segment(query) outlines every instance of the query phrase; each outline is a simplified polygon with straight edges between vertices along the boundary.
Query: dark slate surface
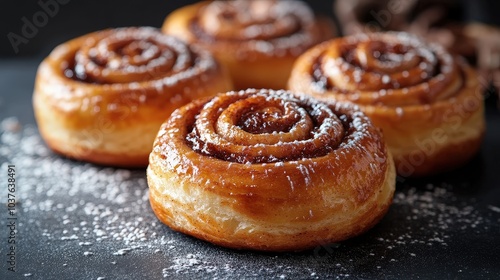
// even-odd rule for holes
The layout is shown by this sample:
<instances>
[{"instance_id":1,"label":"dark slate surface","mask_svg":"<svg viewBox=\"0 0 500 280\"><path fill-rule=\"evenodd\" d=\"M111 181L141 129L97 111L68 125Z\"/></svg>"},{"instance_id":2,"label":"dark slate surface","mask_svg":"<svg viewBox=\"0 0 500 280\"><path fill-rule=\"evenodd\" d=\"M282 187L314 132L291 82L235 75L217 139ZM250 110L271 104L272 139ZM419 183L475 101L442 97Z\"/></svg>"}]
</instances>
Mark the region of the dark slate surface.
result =
<instances>
[{"instance_id":1,"label":"dark slate surface","mask_svg":"<svg viewBox=\"0 0 500 280\"><path fill-rule=\"evenodd\" d=\"M486 100L488 129L481 151L470 163L458 170L438 176L417 180L399 179L394 203L386 217L374 228L360 237L338 244L326 244L309 251L298 253L262 253L224 249L172 231L157 221L149 206L144 170L130 170L106 168L73 161L52 154L45 146L36 129L31 104L31 98L36 68L42 58L56 43L83 33L85 22L81 22L76 31L60 32L68 27L63 22L80 22L84 16L73 15L78 3L69 2L67 8L54 17L26 47L26 53L36 53L35 58L24 53L0 59L0 201L4 207L0 211L0 279L142 279L264 278L273 279L314 279L337 278L370 279L432 278L437 279L500 279L500 183L498 179L500 151L500 113L496 107L496 100L491 96ZM16 228L16 273L7 271L8 234L7 189L7 164L16 164ZM107 17L97 8L95 14L83 9L88 18L95 18L95 23L89 27L135 25L140 24L158 26L161 22L157 8L151 15L133 18L128 22L117 20L128 15L125 11ZM12 13L12 19L19 21L24 14L32 14L38 10L34 7L19 13L17 9L2 9ZM20 26L13 24L7 29L18 30ZM130 3L129 10L136 9ZM113 10L110 3L106 9Z\"/></svg>"},{"instance_id":2,"label":"dark slate surface","mask_svg":"<svg viewBox=\"0 0 500 280\"><path fill-rule=\"evenodd\" d=\"M16 191L18 224L16 273L8 273L6 265L7 236L7 210L4 206L0 213L2 244L0 279L12 279L28 277L36 279L139 279L178 278L182 279L205 278L227 278L234 276L241 278L310 278L314 279L335 278L453 278L498 279L500 275L499 259L500 251L500 184L498 179L500 151L500 115L491 96L487 101L488 130L480 154L464 167L453 172L430 178L415 180L399 179L394 203L386 217L373 229L364 235L340 244L327 244L306 252L296 253L261 253L223 249L172 231L158 222L149 206L144 170L126 170L100 167L73 161L52 154L40 139L34 123L31 100L35 71L40 59L13 59L0 61L0 118L1 122L0 153L2 188L0 193L2 204L6 205L7 164L15 164L18 187Z\"/></svg>"}]
</instances>

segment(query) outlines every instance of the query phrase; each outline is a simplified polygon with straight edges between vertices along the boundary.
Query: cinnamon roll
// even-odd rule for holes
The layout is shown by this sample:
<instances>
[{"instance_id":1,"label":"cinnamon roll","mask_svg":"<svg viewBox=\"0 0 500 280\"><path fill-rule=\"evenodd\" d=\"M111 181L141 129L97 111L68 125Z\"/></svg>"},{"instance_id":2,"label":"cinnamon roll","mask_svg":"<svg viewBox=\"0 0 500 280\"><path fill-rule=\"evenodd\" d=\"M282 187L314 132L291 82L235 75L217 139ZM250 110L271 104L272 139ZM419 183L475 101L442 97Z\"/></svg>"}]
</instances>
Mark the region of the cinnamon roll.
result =
<instances>
[{"instance_id":1,"label":"cinnamon roll","mask_svg":"<svg viewBox=\"0 0 500 280\"><path fill-rule=\"evenodd\" d=\"M461 165L471 158L479 150L485 129L484 108L482 89L478 82L476 72L461 59L451 55L438 45L426 43L418 38L407 33L394 33L390 32L354 35L326 42L311 49L300 57L295 64L289 82L289 89L310 94L318 98L328 100L332 99L356 103L370 117L374 124L382 129L387 143L393 154L399 176L423 176L452 169Z\"/></svg>"},{"instance_id":2,"label":"cinnamon roll","mask_svg":"<svg viewBox=\"0 0 500 280\"><path fill-rule=\"evenodd\" d=\"M312 46L320 42L333 37L335 32L333 24L330 20L316 17L311 9L303 2L292 0L258 0L252 1L239 0L235 1L206 1L183 7L168 15L162 27L163 32L169 34L177 36L191 43L196 43L211 51L230 71L236 89L259 88L266 88L281 89L285 88L293 63L297 56Z\"/></svg>"},{"instance_id":3,"label":"cinnamon roll","mask_svg":"<svg viewBox=\"0 0 500 280\"><path fill-rule=\"evenodd\" d=\"M152 208L159 219L173 229L219 245L233 248L272 251L300 250L331 242L340 241L361 234L376 224L385 214L392 201L395 184L395 169L380 132L358 108L347 103L326 103L304 96L298 96L286 91L260 90L249 89L245 91L223 93L209 99L195 101L175 111L163 125L155 141L147 173Z\"/></svg>"},{"instance_id":4,"label":"cinnamon roll","mask_svg":"<svg viewBox=\"0 0 500 280\"><path fill-rule=\"evenodd\" d=\"M71 40L55 48L40 65L37 73L33 99L34 110L40 133L50 148L59 153L75 159L106 165L130 167L147 166L152 144L160 126L173 110L197 98L212 96L219 92L224 92L232 88L230 78L209 53L188 45L173 37L163 34L157 29L145 27L135 28L131 27L99 31Z\"/></svg>"}]
</instances>

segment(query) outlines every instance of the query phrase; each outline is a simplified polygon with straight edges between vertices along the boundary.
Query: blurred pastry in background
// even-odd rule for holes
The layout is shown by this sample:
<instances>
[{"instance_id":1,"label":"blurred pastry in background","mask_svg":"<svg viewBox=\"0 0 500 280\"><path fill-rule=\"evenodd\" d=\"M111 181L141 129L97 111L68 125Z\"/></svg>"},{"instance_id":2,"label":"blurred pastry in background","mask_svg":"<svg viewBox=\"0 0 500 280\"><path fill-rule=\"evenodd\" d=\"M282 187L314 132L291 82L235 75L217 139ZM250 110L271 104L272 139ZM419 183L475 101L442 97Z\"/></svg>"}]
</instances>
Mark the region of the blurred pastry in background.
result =
<instances>
[{"instance_id":1,"label":"blurred pastry in background","mask_svg":"<svg viewBox=\"0 0 500 280\"><path fill-rule=\"evenodd\" d=\"M266 1L262 0L250 1L238 0L234 1L206 1L183 7L169 14L165 21L162 29L164 33L176 36L190 43L195 43L212 52L230 71L236 89L257 88L268 88L281 89L285 88L293 63L298 56L306 50L316 44L333 37L336 31L332 20L316 17L311 8L301 1L286 1L282 0Z\"/></svg>"},{"instance_id":2,"label":"blurred pastry in background","mask_svg":"<svg viewBox=\"0 0 500 280\"><path fill-rule=\"evenodd\" d=\"M426 0L355 0L351 1L337 0L334 4L334 12L340 23L340 28L345 36L362 32L389 31L389 30L406 31L424 37L427 41L441 44L451 52L465 57L472 65L476 66L480 75L480 82L486 87L493 85L497 92L500 92L500 18L496 15L500 9L500 1L490 0L468 1L438 0L434 1Z\"/></svg>"},{"instance_id":3,"label":"blurred pastry in background","mask_svg":"<svg viewBox=\"0 0 500 280\"><path fill-rule=\"evenodd\" d=\"M463 58L451 54L438 44L429 43L419 37L406 32L372 32L342 37L325 42L312 48L297 59L289 83L289 90L309 94L319 99L351 102L357 104L383 132L388 145L394 157L398 174L404 177L425 176L457 168L472 158L480 148L485 129L483 87L479 82L476 71L465 62Z\"/></svg>"},{"instance_id":4,"label":"blurred pastry in background","mask_svg":"<svg viewBox=\"0 0 500 280\"><path fill-rule=\"evenodd\" d=\"M481 81L485 81L490 83L500 96L500 28L497 28L479 23L473 23L467 25L465 29L465 34L469 37L474 39L476 43L477 55L477 59L476 63Z\"/></svg>"}]
</instances>

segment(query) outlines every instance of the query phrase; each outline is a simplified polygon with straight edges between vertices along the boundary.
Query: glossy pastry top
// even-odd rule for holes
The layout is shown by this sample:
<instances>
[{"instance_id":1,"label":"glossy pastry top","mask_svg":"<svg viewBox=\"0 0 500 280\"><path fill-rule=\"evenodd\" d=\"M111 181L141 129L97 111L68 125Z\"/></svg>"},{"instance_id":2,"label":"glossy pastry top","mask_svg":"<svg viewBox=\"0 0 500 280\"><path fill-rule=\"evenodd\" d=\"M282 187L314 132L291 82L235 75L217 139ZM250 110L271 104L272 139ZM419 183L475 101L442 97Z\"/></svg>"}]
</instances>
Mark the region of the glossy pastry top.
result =
<instances>
[{"instance_id":1,"label":"glossy pastry top","mask_svg":"<svg viewBox=\"0 0 500 280\"><path fill-rule=\"evenodd\" d=\"M43 60L38 69L33 97L33 103L39 130L50 147L57 152L78 159L113 166L146 166L152 143L161 124L177 108L199 98L211 96L232 89L232 85L229 75L216 61L209 52L187 44L174 37L161 33L159 29L148 27L129 27L123 28L111 29L90 33L63 43L57 47Z\"/></svg>"},{"instance_id":2,"label":"glossy pastry top","mask_svg":"<svg viewBox=\"0 0 500 280\"><path fill-rule=\"evenodd\" d=\"M175 173L203 189L223 196L241 199L237 207L243 212L255 217L265 212L272 216L269 212L278 201L289 208L283 208L283 217L266 217L267 220L286 220L295 216L309 215L311 204L323 205L324 192L334 192L337 200L343 198L356 204L373 197L384 181L389 162L386 148L379 131L370 123L369 119L354 106L346 104L327 104L304 96L298 97L286 91L250 90L221 94L209 100L199 100L175 111L160 130L150 158L150 168L158 169L157 174L168 174ZM343 189L322 189L331 185L344 185ZM315 219L320 219L329 213L322 211L315 214ZM295 213L287 213L284 209L297 209ZM265 204L267 210L260 209Z\"/></svg>"},{"instance_id":3,"label":"glossy pastry top","mask_svg":"<svg viewBox=\"0 0 500 280\"><path fill-rule=\"evenodd\" d=\"M407 33L388 32L354 35L326 42L313 50L309 51L309 57L298 63L297 73L292 73L291 83L294 78L300 80L299 84L295 81L294 89L299 90L302 86L309 87L313 84L312 90L317 94L322 94L328 92L335 92L338 99L347 100L366 105L405 106L427 104L453 97L465 84L465 75L462 70L463 63L448 53L441 46L427 43L416 37ZM311 78L303 78L309 74Z\"/></svg>"},{"instance_id":4,"label":"glossy pastry top","mask_svg":"<svg viewBox=\"0 0 500 280\"><path fill-rule=\"evenodd\" d=\"M291 97L275 94L268 96L261 94L243 96L233 94L217 97L205 105L194 125L193 130L188 134L186 139L194 151L206 155L229 161L241 163L268 163L323 156L337 147L340 143L345 133L343 125L340 120L326 104L314 103L309 100L292 99Z\"/></svg>"},{"instance_id":5,"label":"glossy pastry top","mask_svg":"<svg viewBox=\"0 0 500 280\"><path fill-rule=\"evenodd\" d=\"M107 30L91 34L75 51L73 58L65 61L63 66L64 76L82 82L102 84L140 82L174 75L192 68L198 58L187 45L172 37L162 35L154 28L122 28L114 30Z\"/></svg>"},{"instance_id":6,"label":"glossy pastry top","mask_svg":"<svg viewBox=\"0 0 500 280\"><path fill-rule=\"evenodd\" d=\"M91 89L104 88L108 91L119 90L133 90L149 83L159 89L165 86L174 86L190 78L218 70L218 65L209 53L188 45L174 37L162 34L157 29L148 27L128 27L94 32L72 40L58 46L46 59L40 68L41 74L49 67L64 82L71 86L87 87ZM64 91L54 91L55 95Z\"/></svg>"},{"instance_id":7,"label":"glossy pastry top","mask_svg":"<svg viewBox=\"0 0 500 280\"><path fill-rule=\"evenodd\" d=\"M95 32L76 38L58 46L40 65L37 76L37 90L50 95L49 101L55 109L65 112L78 111L81 116L86 115L90 116L103 111L110 113L109 118L123 119L124 114L137 111L138 107L148 103L148 108L165 108L168 104L174 108L181 106L202 93L213 84L221 84L221 69L210 53L194 46L190 46L176 38L162 33L157 28L143 27L128 27ZM219 87L226 89L230 88L230 83L226 82L226 86ZM166 118L163 114L157 118ZM74 122L82 121L82 117ZM201 82L205 83L202 87Z\"/></svg>"},{"instance_id":8,"label":"glossy pastry top","mask_svg":"<svg viewBox=\"0 0 500 280\"><path fill-rule=\"evenodd\" d=\"M325 35L321 33L317 25L313 11L304 3L299 1L261 0L251 1L237 0L235 1L222 1L204 2L199 5L195 15L189 20L189 30L199 43L208 44L215 42L222 44L234 45L249 51L271 56L283 56L288 54L297 55L301 53L311 46L311 42L319 42Z\"/></svg>"}]
</instances>

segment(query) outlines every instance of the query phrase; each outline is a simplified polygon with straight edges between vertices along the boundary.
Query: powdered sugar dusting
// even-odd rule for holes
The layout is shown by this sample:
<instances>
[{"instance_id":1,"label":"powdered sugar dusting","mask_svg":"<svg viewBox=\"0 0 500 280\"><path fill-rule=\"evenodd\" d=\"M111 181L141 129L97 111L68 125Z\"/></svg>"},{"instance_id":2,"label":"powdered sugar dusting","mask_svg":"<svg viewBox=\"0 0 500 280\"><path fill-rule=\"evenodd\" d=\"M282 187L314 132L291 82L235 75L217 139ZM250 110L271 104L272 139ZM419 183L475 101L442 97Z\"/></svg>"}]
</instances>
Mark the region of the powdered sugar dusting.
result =
<instances>
[{"instance_id":1,"label":"powdered sugar dusting","mask_svg":"<svg viewBox=\"0 0 500 280\"><path fill-rule=\"evenodd\" d=\"M5 171L8 164L15 164L18 175L17 206L23 242L35 235L37 240L33 248L20 248L26 269L22 273L37 279L41 278L37 263L49 263L55 268L53 279L63 273L69 277L75 273L96 273L88 277L96 280L99 276L108 279L131 277L140 278L194 278L229 279L233 278L302 279L344 278L364 274L358 269L367 263L373 264L371 269L390 274L395 264L411 264L433 254L442 254L451 250L465 238L482 238L500 232L500 206L493 204L482 205L470 196L459 195L452 185L441 183L419 186L412 182L400 184L388 214L379 225L359 238L338 244L325 244L299 254L264 254L223 249L172 231L157 221L149 205L145 170L129 170L101 167L72 161L55 155L48 150L33 126L16 123L17 129L11 129L4 122L12 123L13 119L0 122L0 151L1 169ZM302 172L314 178L309 166L297 166L297 172ZM468 272L475 271L472 266L463 266L461 275L469 276ZM6 197L6 188L0 188L0 196ZM492 275L478 273L478 277Z\"/></svg>"},{"instance_id":2,"label":"powdered sugar dusting","mask_svg":"<svg viewBox=\"0 0 500 280\"><path fill-rule=\"evenodd\" d=\"M379 102L389 106L411 106L434 102L442 98L437 91L441 88L450 86L453 82L462 81L463 75L459 74L463 66L442 47L435 44L430 44L412 34L403 32L378 32L367 34L358 34L336 39L328 44L322 44L315 47L314 57L308 65L311 73L311 81L321 81L321 83L310 83L322 87L318 92L337 94L344 99L370 106ZM454 96L460 92L460 87L456 87L450 93L448 97ZM310 92L312 90L307 88L300 91ZM428 98L423 101L420 96Z\"/></svg>"},{"instance_id":3,"label":"powdered sugar dusting","mask_svg":"<svg viewBox=\"0 0 500 280\"><path fill-rule=\"evenodd\" d=\"M313 11L302 1L214 1L199 11L199 18L194 18L192 26L194 36L208 44L213 44L214 38L219 42L225 42L237 46L236 56L240 59L255 59L253 51L264 55L281 57L289 53L296 57L320 39L311 32L315 24L315 17ZM245 51L247 49L252 51Z\"/></svg>"},{"instance_id":4,"label":"powdered sugar dusting","mask_svg":"<svg viewBox=\"0 0 500 280\"><path fill-rule=\"evenodd\" d=\"M428 184L424 190L418 190L414 187L408 189L407 192L402 192L395 194L394 203L409 210L406 216L406 220L424 226L411 229L407 233L392 240L382 240L385 242L389 241L391 247L409 243L410 244L416 243L431 246L447 246L451 237L450 229L459 227L462 231L469 230L478 231L488 229L488 223L476 208L470 204L466 203L460 205L448 203L455 199L455 195L448 190L452 187L447 185L435 186ZM419 232L424 230L429 233L423 239L416 236L422 236Z\"/></svg>"},{"instance_id":5,"label":"powdered sugar dusting","mask_svg":"<svg viewBox=\"0 0 500 280\"><path fill-rule=\"evenodd\" d=\"M494 205L490 205L487 207L491 210L495 212L500 213L500 207L492 206Z\"/></svg>"}]
</instances>

